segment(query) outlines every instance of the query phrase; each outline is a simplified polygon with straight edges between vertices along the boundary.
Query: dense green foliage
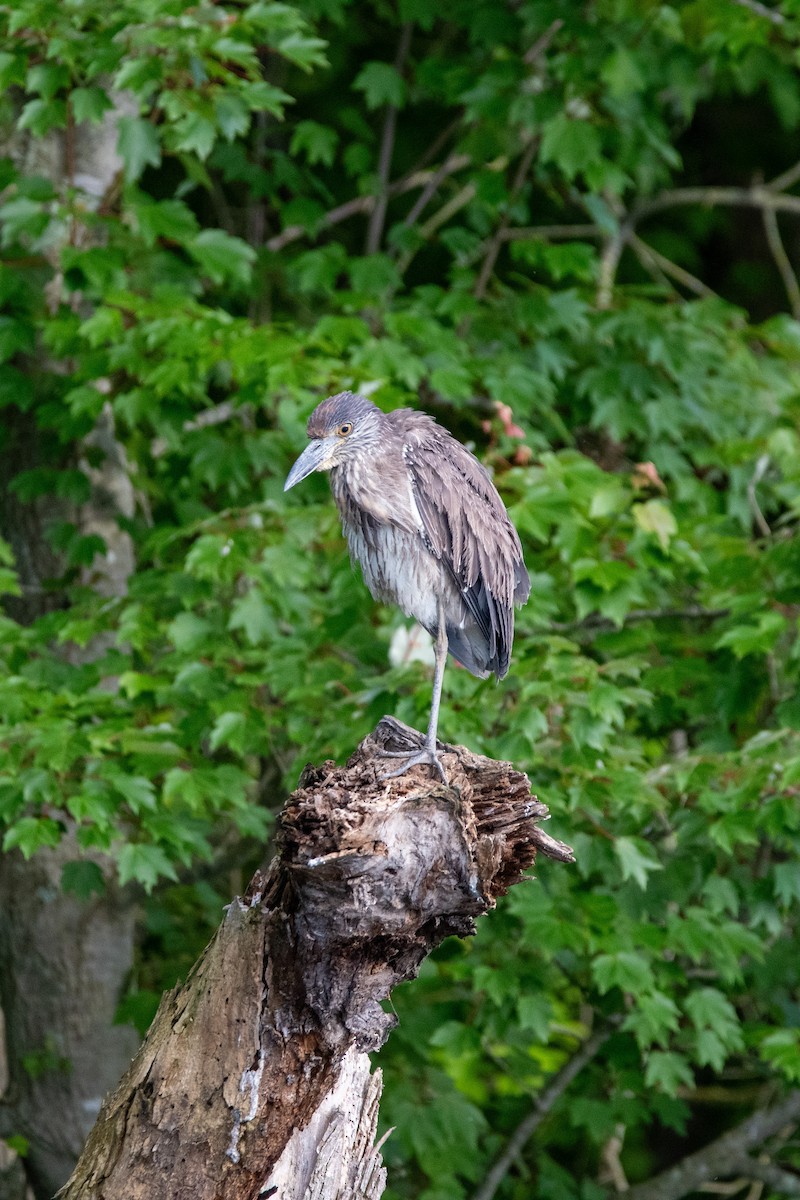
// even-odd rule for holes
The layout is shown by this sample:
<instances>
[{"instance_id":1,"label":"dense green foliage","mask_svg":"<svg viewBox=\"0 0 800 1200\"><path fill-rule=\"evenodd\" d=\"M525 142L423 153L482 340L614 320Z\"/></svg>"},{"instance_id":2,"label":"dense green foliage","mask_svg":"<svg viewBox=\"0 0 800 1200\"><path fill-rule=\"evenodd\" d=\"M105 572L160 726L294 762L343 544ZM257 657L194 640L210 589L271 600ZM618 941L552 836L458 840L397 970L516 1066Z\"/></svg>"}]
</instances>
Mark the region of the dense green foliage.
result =
<instances>
[{"instance_id":1,"label":"dense green foliage","mask_svg":"<svg viewBox=\"0 0 800 1200\"><path fill-rule=\"evenodd\" d=\"M610 1035L545 1119L498 1194L521 1196L602 1197L601 1152L623 1130L622 1166L635 1183L800 1078L800 703L797 698L800 586L800 325L785 313L774 228L762 235L795 178L779 179L759 207L708 207L665 189L714 184L748 187L788 169L800 119L800 8L788 0L772 16L731 0L454 2L317 0L205 3L16 0L0 7L5 136L40 141L110 117L116 88L129 97L118 127L124 177L94 208L78 186L12 154L1 166L0 378L8 463L20 429L34 430L39 459L9 484L18 503L84 505L90 497L81 444L109 401L136 487L135 570L125 597L100 598L90 585L98 541L73 520L55 520L47 533L64 563L48 610L31 622L0 620L0 816L6 849L32 854L74 827L79 846L110 852L122 878L154 889L142 976L154 989L171 980L159 938L197 941L185 890L199 861L255 854L282 793L307 759L343 758L385 711L422 725L431 693L426 667L388 664L388 646L402 615L377 609L350 568L323 479L284 498L282 484L313 403L333 390L366 388L382 406L422 405L475 447L492 469L522 537L534 591L519 620L512 672L500 687L448 669L440 735L524 768L578 857L574 869L543 864L536 883L518 888L470 944L449 943L395 999L401 1024L383 1056L392 1196L450 1200L473 1191L534 1099L593 1029ZM103 885L91 863L75 860L63 881L79 893ZM0 580L11 597L20 590L9 553ZM726 115L746 114L738 142ZM708 1108L713 1084L728 1106ZM193 895L208 914L208 883Z\"/></svg>"}]
</instances>

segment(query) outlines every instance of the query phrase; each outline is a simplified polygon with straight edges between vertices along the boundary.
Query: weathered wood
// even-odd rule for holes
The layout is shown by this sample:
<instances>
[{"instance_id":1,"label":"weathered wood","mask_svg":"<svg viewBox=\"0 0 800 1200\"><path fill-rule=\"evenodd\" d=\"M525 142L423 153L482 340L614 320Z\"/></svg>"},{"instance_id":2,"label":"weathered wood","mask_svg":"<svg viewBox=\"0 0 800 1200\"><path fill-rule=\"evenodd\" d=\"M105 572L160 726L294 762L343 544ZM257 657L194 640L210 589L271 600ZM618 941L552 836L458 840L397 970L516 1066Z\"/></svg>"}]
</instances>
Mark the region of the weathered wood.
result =
<instances>
[{"instance_id":1,"label":"weathered wood","mask_svg":"<svg viewBox=\"0 0 800 1200\"><path fill-rule=\"evenodd\" d=\"M441 752L451 789L431 780L426 766L391 781L380 780L387 763L375 751L419 744L421 735L386 717L342 769L330 762L306 769L281 814L277 856L267 871L257 873L244 896L233 901L220 928L184 984L165 997L145 1042L121 1084L105 1104L74 1174L60 1195L69 1200L251 1200L271 1194L285 1200L378 1198L385 1176L373 1141L381 1085L379 1074L370 1076L366 1052L381 1047L396 1020L380 1006L395 984L415 975L424 957L449 934L472 934L476 917L490 909L541 853L567 863L572 852L538 827L548 810L531 795L528 779L509 765L446 746Z\"/></svg>"}]
</instances>

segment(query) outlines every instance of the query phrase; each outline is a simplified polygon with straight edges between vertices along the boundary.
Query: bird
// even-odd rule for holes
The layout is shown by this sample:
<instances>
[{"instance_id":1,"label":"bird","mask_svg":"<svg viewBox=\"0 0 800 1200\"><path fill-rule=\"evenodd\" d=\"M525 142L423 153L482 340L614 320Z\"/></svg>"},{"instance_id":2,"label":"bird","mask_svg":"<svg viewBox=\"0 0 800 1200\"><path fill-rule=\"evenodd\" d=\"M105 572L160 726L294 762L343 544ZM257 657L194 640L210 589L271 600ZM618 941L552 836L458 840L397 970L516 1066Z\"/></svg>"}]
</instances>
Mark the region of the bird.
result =
<instances>
[{"instance_id":1,"label":"bird","mask_svg":"<svg viewBox=\"0 0 800 1200\"><path fill-rule=\"evenodd\" d=\"M446 785L448 781L437 751L438 718L447 653L475 676L503 678L508 672L514 633L514 608L528 600L530 584L519 536L489 475L477 458L430 415L407 407L385 413L364 396L346 390L322 401L308 417L308 444L292 466L283 489L287 491L316 471L327 472L352 560L359 563L366 584L375 600L395 604L427 630L435 642L435 667L430 715L425 740L418 752L382 751L385 755L409 760L383 778L399 776L417 764L429 764Z\"/></svg>"}]
</instances>

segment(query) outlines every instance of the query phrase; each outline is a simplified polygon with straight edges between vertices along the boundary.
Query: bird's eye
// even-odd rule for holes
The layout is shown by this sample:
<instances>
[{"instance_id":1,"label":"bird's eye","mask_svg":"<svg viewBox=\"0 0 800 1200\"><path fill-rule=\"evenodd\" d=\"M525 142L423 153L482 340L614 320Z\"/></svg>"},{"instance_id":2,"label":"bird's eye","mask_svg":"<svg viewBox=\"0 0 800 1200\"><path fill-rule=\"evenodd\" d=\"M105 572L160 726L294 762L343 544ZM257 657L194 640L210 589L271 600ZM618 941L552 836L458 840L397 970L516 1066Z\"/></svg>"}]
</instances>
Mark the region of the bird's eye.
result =
<instances>
[{"instance_id":1,"label":"bird's eye","mask_svg":"<svg viewBox=\"0 0 800 1200\"><path fill-rule=\"evenodd\" d=\"M341 424L338 428L337 433L340 437L344 437L351 433L352 427L352 422L346 421Z\"/></svg>"}]
</instances>

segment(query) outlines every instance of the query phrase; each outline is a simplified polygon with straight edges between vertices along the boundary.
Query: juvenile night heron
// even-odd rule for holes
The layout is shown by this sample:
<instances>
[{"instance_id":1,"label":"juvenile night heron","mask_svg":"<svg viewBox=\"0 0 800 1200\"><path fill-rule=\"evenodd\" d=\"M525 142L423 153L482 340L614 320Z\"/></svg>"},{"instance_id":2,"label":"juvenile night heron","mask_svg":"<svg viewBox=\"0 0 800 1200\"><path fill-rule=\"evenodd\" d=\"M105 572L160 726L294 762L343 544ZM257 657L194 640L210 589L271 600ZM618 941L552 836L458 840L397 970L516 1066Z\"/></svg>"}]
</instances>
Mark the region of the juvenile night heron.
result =
<instances>
[{"instance_id":1,"label":"juvenile night heron","mask_svg":"<svg viewBox=\"0 0 800 1200\"><path fill-rule=\"evenodd\" d=\"M327 471L352 558L358 561L371 594L378 600L395 603L435 637L435 668L431 712L424 747L417 753L396 755L409 760L392 775L399 775L418 763L430 763L446 784L447 780L437 753L437 725L447 651L475 676L485 678L493 672L499 681L508 671L514 631L514 605L526 602L531 588L518 535L486 470L472 454L429 416L406 408L385 414L363 396L346 391L324 400L309 417L307 431L310 442L290 470L284 491L316 471Z\"/></svg>"}]
</instances>

